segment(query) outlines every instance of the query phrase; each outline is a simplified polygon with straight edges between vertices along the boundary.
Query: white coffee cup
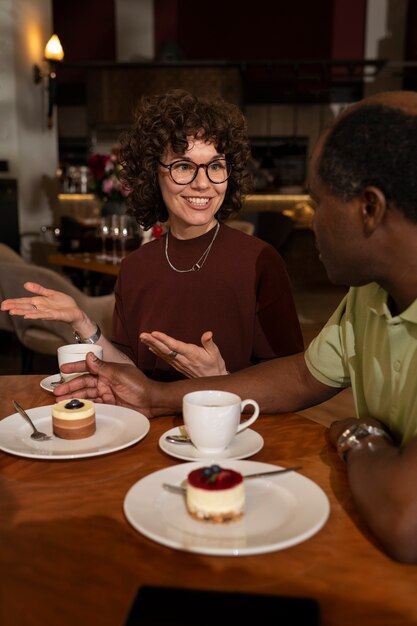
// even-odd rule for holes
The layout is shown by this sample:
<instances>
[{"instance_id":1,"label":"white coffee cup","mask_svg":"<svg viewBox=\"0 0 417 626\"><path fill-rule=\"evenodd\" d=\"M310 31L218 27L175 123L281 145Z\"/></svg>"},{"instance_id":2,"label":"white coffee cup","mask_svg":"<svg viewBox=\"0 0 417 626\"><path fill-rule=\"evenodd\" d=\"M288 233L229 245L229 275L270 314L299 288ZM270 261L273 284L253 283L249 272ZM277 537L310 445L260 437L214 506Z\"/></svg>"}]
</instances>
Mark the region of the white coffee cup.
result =
<instances>
[{"instance_id":1,"label":"white coffee cup","mask_svg":"<svg viewBox=\"0 0 417 626\"><path fill-rule=\"evenodd\" d=\"M249 399L242 400L238 395L226 391L206 390L188 393L183 398L183 416L185 427L192 442L197 449L205 454L218 454L224 452L232 441L235 435L254 423L259 415L259 407L256 401ZM242 411L246 405L251 405L255 408L252 414L247 420L240 422Z\"/></svg>"},{"instance_id":2,"label":"white coffee cup","mask_svg":"<svg viewBox=\"0 0 417 626\"><path fill-rule=\"evenodd\" d=\"M75 344L71 344L60 346L57 350L58 363L62 379L66 382L78 376L85 374L88 372L66 373L62 372L61 366L66 363L78 361L84 361L88 352L92 352L101 359L103 358L103 350L102 346L96 344L80 343Z\"/></svg>"}]
</instances>

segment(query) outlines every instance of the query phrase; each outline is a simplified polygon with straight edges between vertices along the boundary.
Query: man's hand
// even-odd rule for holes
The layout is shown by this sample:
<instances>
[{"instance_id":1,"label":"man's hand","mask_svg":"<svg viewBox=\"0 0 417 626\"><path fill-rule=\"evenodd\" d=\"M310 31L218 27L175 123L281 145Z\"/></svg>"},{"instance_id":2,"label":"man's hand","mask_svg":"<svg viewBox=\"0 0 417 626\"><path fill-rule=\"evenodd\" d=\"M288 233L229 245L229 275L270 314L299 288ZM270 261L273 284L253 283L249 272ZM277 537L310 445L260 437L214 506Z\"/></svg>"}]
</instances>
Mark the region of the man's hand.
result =
<instances>
[{"instance_id":1,"label":"man's hand","mask_svg":"<svg viewBox=\"0 0 417 626\"><path fill-rule=\"evenodd\" d=\"M141 412L150 417L158 413L157 409L151 410L151 405L149 393L152 383L139 369L132 365L118 364L105 362L97 358L91 351L84 361L68 363L62 366L62 372L67 373L81 372L86 370L90 373L77 377L54 388L54 394L60 399L76 397L81 398L88 398L98 403L114 404L131 408Z\"/></svg>"},{"instance_id":2,"label":"man's hand","mask_svg":"<svg viewBox=\"0 0 417 626\"><path fill-rule=\"evenodd\" d=\"M385 426L379 421L375 419L370 417L361 419L354 417L350 417L335 421L331 424L327 432L327 440L333 447L337 448L337 443L339 438L345 430L354 424L357 424L363 422L367 424L372 425L379 428L385 429Z\"/></svg>"},{"instance_id":3,"label":"man's hand","mask_svg":"<svg viewBox=\"0 0 417 626\"><path fill-rule=\"evenodd\" d=\"M328 442L336 449L338 439L344 431L354 423L358 423L358 419L355 417L351 417L343 419L332 422L326 434Z\"/></svg>"}]
</instances>

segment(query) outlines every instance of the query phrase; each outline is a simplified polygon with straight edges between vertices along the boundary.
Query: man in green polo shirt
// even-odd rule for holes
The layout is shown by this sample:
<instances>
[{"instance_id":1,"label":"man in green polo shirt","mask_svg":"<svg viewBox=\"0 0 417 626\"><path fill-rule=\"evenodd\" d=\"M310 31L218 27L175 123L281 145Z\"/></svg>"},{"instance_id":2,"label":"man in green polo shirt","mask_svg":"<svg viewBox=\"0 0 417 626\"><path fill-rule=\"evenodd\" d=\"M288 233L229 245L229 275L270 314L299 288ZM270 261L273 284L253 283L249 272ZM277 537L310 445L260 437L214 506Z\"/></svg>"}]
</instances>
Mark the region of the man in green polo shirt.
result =
<instances>
[{"instance_id":1,"label":"man in green polo shirt","mask_svg":"<svg viewBox=\"0 0 417 626\"><path fill-rule=\"evenodd\" d=\"M347 108L329 129L323 132L313 151L309 171L310 194L315 203L314 230L321 259L331 280L336 284L351 286L350 290L319 335L303 353L266 362L228 376L196 379L167 384L149 381L134 367L102 363L89 355L87 362L92 375L76 379L55 389L57 395L77 395L138 408L151 416L181 410L182 395L193 390L207 388L225 389L257 400L263 412L274 413L296 411L329 399L345 387L352 386L357 417L336 422L329 428L329 440L346 463L351 490L359 510L388 553L397 560L417 563L417 494L415 488L417 466L417 92L389 92L375 95ZM180 355L181 345L170 348Z\"/></svg>"}]
</instances>

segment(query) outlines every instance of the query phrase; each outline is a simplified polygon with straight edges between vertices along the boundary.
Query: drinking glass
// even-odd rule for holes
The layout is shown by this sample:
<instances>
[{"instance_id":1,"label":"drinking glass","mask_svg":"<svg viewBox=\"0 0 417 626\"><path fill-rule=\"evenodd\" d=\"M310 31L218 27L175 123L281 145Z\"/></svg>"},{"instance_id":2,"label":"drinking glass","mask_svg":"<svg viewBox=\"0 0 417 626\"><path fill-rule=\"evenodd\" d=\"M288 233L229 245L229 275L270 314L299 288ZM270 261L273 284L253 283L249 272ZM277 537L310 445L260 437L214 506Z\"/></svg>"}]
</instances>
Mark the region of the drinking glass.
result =
<instances>
[{"instance_id":1,"label":"drinking glass","mask_svg":"<svg viewBox=\"0 0 417 626\"><path fill-rule=\"evenodd\" d=\"M112 252L111 259L113 264L117 264L120 260L118 253L118 242L120 235L120 216L116 214L112 214L110 217L111 222L110 229L110 234L112 241Z\"/></svg>"},{"instance_id":2,"label":"drinking glass","mask_svg":"<svg viewBox=\"0 0 417 626\"><path fill-rule=\"evenodd\" d=\"M129 215L120 215L119 217L120 233L119 231L120 253L120 262L126 255L127 249L128 249L134 234L132 219Z\"/></svg>"},{"instance_id":3,"label":"drinking glass","mask_svg":"<svg viewBox=\"0 0 417 626\"><path fill-rule=\"evenodd\" d=\"M101 253L96 257L100 260L104 261L108 259L106 248L107 240L110 235L110 222L108 217L102 217L100 220L100 224L98 228L99 230L99 235L101 239Z\"/></svg>"}]
</instances>

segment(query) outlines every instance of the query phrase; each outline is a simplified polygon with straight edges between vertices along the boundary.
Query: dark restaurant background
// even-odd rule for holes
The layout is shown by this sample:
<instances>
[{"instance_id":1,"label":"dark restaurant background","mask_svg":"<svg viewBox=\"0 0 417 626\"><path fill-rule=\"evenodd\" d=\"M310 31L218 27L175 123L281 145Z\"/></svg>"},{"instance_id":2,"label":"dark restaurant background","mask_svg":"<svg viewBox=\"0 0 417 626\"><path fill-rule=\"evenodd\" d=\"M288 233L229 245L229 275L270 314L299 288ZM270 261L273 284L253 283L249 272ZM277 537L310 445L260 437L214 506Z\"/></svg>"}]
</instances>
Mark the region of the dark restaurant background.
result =
<instances>
[{"instance_id":1,"label":"dark restaurant background","mask_svg":"<svg viewBox=\"0 0 417 626\"><path fill-rule=\"evenodd\" d=\"M309 153L323 127L347 104L373 92L404 88L415 89L417 50L417 4L416 0L326 0L260 1L243 9L240 1L229 0L220 6L198 6L187 0L0 0L0 201L1 223L0 240L21 254L23 259L67 275L76 286L99 295L111 291L115 276L96 275L50 263L55 252L87 251L101 245L97 226L85 227L85 220L100 223L100 213L107 208L84 180L90 154L109 155L122 130L130 124L135 103L141 95L182 87L199 94L219 94L239 105L247 117L253 157L254 194L246 199L241 218L250 222L255 234L275 246L283 256L291 278L304 337L308 343L327 319L344 292L330 283L318 257L310 222L313 211L305 185ZM43 58L44 47L53 32L59 36L64 50L64 61L56 64L56 90L51 122L48 126L48 62ZM11 333L1 333L3 372L20 371L18 343L10 347ZM56 354L34 365L34 371L56 372ZM34 82L34 65L42 72L42 81Z\"/></svg>"},{"instance_id":2,"label":"dark restaurant background","mask_svg":"<svg viewBox=\"0 0 417 626\"><path fill-rule=\"evenodd\" d=\"M68 2L45 0L0 0L0 27L2 46L0 81L1 124L0 129L0 200L7 223L1 238L15 245L20 233L22 252L28 254L30 240L40 236L40 229L52 223L52 210L48 181L53 180L62 159L83 163L90 151L107 151L130 120L134 103L141 94L174 86L218 92L238 102L246 114L255 154L261 157L271 150L281 161L281 177L273 191L284 192L289 188L302 189L309 150L321 129L344 105L370 92L404 87L414 88L413 63L416 58L416 3L404 0L326 0L316 3L305 0L258 2L243 9L240 2L232 0L215 7L204 5L198 11L191 0L75 0ZM59 35L65 54L64 62L57 66L57 101L52 129L47 127L45 114L48 97L46 78L40 86L33 82L33 65L38 63L45 72L48 64L43 60L43 46L54 31Z\"/></svg>"}]
</instances>

